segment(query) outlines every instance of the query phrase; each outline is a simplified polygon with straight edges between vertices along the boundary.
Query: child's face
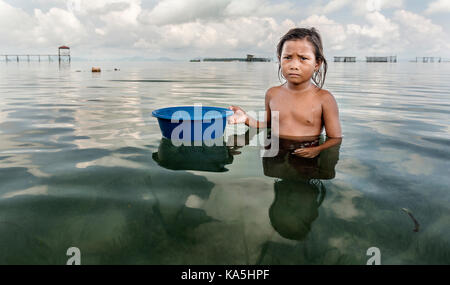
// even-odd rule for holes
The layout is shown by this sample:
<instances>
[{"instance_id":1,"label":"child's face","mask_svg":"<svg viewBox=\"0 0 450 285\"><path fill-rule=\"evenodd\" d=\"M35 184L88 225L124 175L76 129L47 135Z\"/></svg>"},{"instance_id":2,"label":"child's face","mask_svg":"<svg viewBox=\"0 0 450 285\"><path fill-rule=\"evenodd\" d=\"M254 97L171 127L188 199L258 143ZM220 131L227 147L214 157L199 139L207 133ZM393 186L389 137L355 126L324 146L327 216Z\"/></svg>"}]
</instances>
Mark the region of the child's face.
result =
<instances>
[{"instance_id":1,"label":"child's face","mask_svg":"<svg viewBox=\"0 0 450 285\"><path fill-rule=\"evenodd\" d=\"M280 60L282 73L284 77L289 83L299 84L310 80L313 75L315 70L318 70L320 64L316 62L315 54L313 45L306 39L300 40L289 40L284 43L282 51Z\"/></svg>"}]
</instances>

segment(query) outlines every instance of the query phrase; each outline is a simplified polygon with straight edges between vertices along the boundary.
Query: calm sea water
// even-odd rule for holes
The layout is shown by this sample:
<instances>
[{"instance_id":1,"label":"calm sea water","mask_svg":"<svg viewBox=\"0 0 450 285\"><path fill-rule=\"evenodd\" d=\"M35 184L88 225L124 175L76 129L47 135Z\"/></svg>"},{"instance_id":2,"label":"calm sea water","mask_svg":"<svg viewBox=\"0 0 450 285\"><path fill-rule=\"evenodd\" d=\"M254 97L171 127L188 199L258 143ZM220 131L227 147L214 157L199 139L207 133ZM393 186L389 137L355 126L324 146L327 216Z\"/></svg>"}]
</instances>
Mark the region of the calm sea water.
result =
<instances>
[{"instance_id":1,"label":"calm sea water","mask_svg":"<svg viewBox=\"0 0 450 285\"><path fill-rule=\"evenodd\" d=\"M151 117L152 110L162 107L200 103L209 106L227 107L234 103L248 110L263 110L265 89L279 84L276 63L240 63L118 62L57 64L53 63L0 62L0 264L66 264L68 247L78 247L81 251L81 264L365 264L369 258L366 251L371 247L380 248L382 264L450 264L449 150L450 140L450 64L386 63L331 63L325 87L333 93L339 105L344 138L341 146L324 152L315 160L296 159L287 155L262 159L258 146L230 147L175 147L169 140L163 140L156 119ZM227 127L225 140L245 141L245 126ZM103 67L100 74L91 73L90 68L97 65Z\"/></svg>"}]
</instances>

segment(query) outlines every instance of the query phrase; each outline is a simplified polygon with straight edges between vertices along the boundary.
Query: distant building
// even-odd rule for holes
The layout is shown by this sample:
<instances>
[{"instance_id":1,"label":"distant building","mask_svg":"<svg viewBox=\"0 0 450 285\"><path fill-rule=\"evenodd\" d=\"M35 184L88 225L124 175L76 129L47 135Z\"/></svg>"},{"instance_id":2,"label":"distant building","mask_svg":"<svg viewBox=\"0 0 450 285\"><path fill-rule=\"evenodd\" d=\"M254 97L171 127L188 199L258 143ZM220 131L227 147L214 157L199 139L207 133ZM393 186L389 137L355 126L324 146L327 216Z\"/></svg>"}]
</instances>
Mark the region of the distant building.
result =
<instances>
[{"instance_id":1,"label":"distant building","mask_svg":"<svg viewBox=\"0 0 450 285\"><path fill-rule=\"evenodd\" d=\"M438 63L442 62L442 58L440 57L416 57L415 63L416 62L421 62L426 63L431 62L429 63L436 62L440 62Z\"/></svg>"},{"instance_id":2,"label":"distant building","mask_svg":"<svg viewBox=\"0 0 450 285\"><path fill-rule=\"evenodd\" d=\"M269 58L262 58L254 57L254 55L249 54L248 53L246 58L204 58L203 61L211 61L230 62L234 61L245 62L269 62L272 60Z\"/></svg>"},{"instance_id":3,"label":"distant building","mask_svg":"<svg viewBox=\"0 0 450 285\"><path fill-rule=\"evenodd\" d=\"M356 57L349 57L335 56L334 58L334 62L356 62Z\"/></svg>"},{"instance_id":4,"label":"distant building","mask_svg":"<svg viewBox=\"0 0 450 285\"><path fill-rule=\"evenodd\" d=\"M397 62L397 56L386 56L382 57L378 56L373 56L375 57L366 57L366 62Z\"/></svg>"}]
</instances>

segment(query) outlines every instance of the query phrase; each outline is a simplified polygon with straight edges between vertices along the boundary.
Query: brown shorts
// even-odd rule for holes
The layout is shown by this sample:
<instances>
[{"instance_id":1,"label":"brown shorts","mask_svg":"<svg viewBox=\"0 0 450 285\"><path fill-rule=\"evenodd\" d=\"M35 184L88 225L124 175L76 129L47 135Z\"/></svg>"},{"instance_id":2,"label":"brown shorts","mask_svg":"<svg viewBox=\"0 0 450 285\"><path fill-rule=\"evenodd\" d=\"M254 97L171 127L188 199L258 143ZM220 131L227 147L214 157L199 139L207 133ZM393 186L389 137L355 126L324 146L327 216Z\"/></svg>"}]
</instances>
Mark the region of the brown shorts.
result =
<instances>
[{"instance_id":1,"label":"brown shorts","mask_svg":"<svg viewBox=\"0 0 450 285\"><path fill-rule=\"evenodd\" d=\"M285 151L292 151L299 148L307 148L312 147L319 146L319 140L318 138L312 141L298 141L290 139L280 138L278 138L279 142L279 149ZM269 147L270 149L270 144Z\"/></svg>"}]
</instances>

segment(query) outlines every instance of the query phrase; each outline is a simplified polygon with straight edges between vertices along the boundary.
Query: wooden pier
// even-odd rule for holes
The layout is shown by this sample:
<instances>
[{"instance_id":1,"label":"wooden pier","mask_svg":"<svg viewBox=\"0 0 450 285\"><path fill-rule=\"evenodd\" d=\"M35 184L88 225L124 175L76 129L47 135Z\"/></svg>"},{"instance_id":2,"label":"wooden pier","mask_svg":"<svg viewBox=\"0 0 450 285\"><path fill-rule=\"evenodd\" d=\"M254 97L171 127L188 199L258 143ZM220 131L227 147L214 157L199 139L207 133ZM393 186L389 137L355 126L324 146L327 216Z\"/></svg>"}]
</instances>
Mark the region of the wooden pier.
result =
<instances>
[{"instance_id":1,"label":"wooden pier","mask_svg":"<svg viewBox=\"0 0 450 285\"><path fill-rule=\"evenodd\" d=\"M377 56L367 57L366 55L366 62L391 62L396 63L397 61L397 56Z\"/></svg>"},{"instance_id":2,"label":"wooden pier","mask_svg":"<svg viewBox=\"0 0 450 285\"><path fill-rule=\"evenodd\" d=\"M58 49L58 54L8 54L0 55L0 57L4 57L6 62L10 61L14 61L18 62L21 60L25 60L30 63L30 59L36 58L35 59L35 61L41 62L41 57L43 58L47 58L49 62L53 61L52 57L53 58L57 58L59 62L63 61L66 58L70 63L71 59L70 52L70 48L66 46L60 46Z\"/></svg>"},{"instance_id":3,"label":"wooden pier","mask_svg":"<svg viewBox=\"0 0 450 285\"><path fill-rule=\"evenodd\" d=\"M248 53L246 58L204 58L203 60L204 62L213 61L218 62L216 61L225 62L231 62L235 61L244 62L269 62L272 60L269 58L262 58L254 57L254 55L249 54Z\"/></svg>"},{"instance_id":4,"label":"wooden pier","mask_svg":"<svg viewBox=\"0 0 450 285\"><path fill-rule=\"evenodd\" d=\"M429 63L438 62L438 63L442 62L442 58L440 57L416 57L415 61L413 60L412 62L418 62Z\"/></svg>"},{"instance_id":5,"label":"wooden pier","mask_svg":"<svg viewBox=\"0 0 450 285\"><path fill-rule=\"evenodd\" d=\"M15 54L17 55L11 54L7 54L9 55L0 55L2 57L4 57L6 62L11 61L15 61L19 62L20 61L24 61L24 60L29 62L31 61L30 59L34 58L36 62L37 61L40 62L42 57L42 59L47 58L49 62L52 61L52 57L58 57L58 55L50 54L47 55L43 54Z\"/></svg>"},{"instance_id":6,"label":"wooden pier","mask_svg":"<svg viewBox=\"0 0 450 285\"><path fill-rule=\"evenodd\" d=\"M334 62L356 62L356 57L339 56L335 56L334 58Z\"/></svg>"}]
</instances>

